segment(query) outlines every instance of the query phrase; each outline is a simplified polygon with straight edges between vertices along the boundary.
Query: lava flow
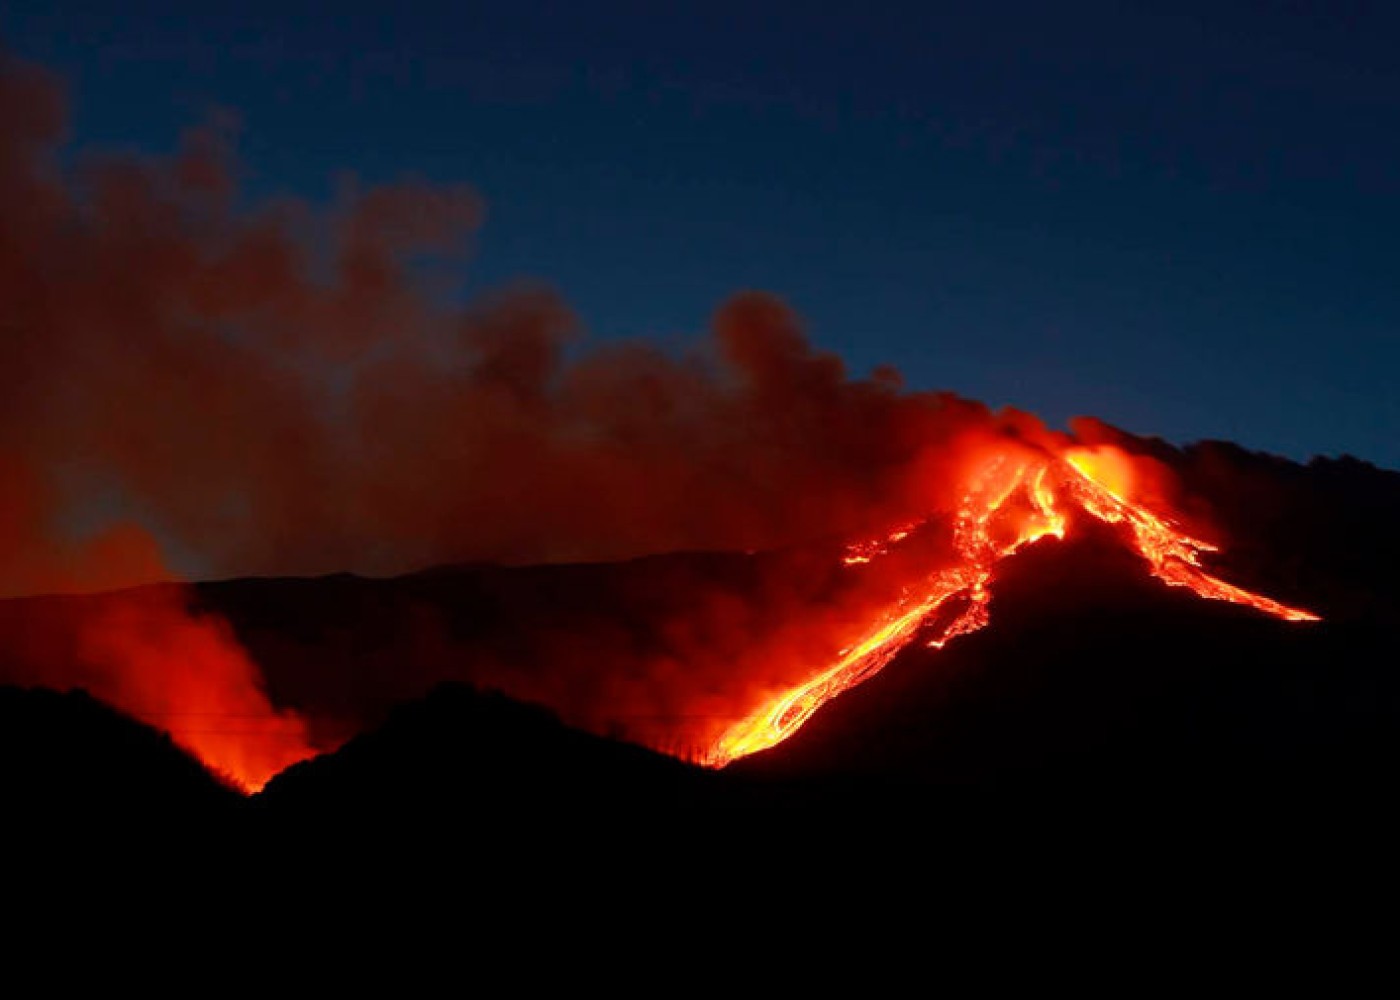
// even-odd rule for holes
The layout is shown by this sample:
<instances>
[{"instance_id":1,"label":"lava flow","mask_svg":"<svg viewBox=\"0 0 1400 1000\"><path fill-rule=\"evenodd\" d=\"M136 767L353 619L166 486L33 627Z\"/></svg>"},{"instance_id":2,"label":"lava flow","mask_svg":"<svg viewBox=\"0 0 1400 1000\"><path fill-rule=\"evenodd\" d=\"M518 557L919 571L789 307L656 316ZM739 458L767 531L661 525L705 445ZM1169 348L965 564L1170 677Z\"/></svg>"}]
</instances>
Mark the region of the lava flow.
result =
<instances>
[{"instance_id":1,"label":"lava flow","mask_svg":"<svg viewBox=\"0 0 1400 1000\"><path fill-rule=\"evenodd\" d=\"M1317 621L1318 616L1231 585L1205 572L1200 557L1218 547L1191 535L1131 499L1134 474L1133 459L1114 447L1071 447L1058 456L1043 452L1000 451L977 466L960 501L953 524L954 565L932 573L905 594L864 637L842 651L838 660L806 681L772 699L725 732L701 759L707 766L719 768L739 758L773 746L791 736L826 702L877 673L918 636L930 647L940 648L953 638L981 629L988 622L989 584L999 561L1048 534L1063 539L1070 511L1075 509L1104 522L1128 527L1131 547L1147 562L1152 574L1168 585L1188 588L1201 597L1244 605L1287 621ZM850 545L844 561L851 566L867 564L887 554L921 525L903 525L884 539ZM963 606L954 615L946 612L957 602Z\"/></svg>"}]
</instances>

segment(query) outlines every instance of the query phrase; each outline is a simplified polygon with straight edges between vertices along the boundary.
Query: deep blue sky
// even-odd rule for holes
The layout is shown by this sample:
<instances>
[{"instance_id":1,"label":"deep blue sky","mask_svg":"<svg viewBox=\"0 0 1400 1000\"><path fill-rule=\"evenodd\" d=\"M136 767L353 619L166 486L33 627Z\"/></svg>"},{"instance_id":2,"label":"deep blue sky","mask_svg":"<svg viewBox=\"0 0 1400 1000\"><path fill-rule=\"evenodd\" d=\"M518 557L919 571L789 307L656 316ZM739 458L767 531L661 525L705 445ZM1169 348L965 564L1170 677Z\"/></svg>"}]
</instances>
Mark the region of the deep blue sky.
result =
<instances>
[{"instance_id":1,"label":"deep blue sky","mask_svg":"<svg viewBox=\"0 0 1400 1000\"><path fill-rule=\"evenodd\" d=\"M1218 437L1295 458L1346 453L1400 469L1400 5L1392 2L955 3L650 3L519 0L497 3L209 2L0 2L0 42L68 79L77 144L166 151L213 106L238 109L244 121L239 148L251 190L327 198L345 169L374 182L408 173L476 186L489 206L469 280L474 288L529 277L557 286L596 334L668 337L698 332L727 293L755 286L781 294L801 313L816 344L843 355L855 375L888 361L913 385L1031 409L1056 427L1080 412L1177 442Z\"/></svg>"}]
</instances>

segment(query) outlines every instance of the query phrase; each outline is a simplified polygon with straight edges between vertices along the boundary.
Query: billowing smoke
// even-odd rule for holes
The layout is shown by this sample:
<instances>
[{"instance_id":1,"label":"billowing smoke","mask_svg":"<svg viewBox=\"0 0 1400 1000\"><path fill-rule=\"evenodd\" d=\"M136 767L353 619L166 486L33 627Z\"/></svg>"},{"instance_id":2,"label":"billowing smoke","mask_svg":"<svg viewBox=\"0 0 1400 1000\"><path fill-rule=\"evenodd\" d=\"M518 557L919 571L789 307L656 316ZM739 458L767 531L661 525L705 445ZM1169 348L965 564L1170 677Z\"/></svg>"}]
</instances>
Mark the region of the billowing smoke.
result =
<instances>
[{"instance_id":1,"label":"billowing smoke","mask_svg":"<svg viewBox=\"0 0 1400 1000\"><path fill-rule=\"evenodd\" d=\"M904 392L892 372L852 380L835 357L811 348L791 311L770 296L744 293L719 307L709 334L680 356L637 343L587 344L570 309L548 290L518 287L466 305L432 288L432 265L459 259L483 213L471 191L414 183L347 192L329 209L289 200L247 206L237 190L227 139L217 128L195 129L169 158L85 157L73 168L61 165L65 112L59 86L42 71L11 59L0 70L0 295L4 303L0 373L0 457L7 486L0 510L0 594L105 586L149 578L165 558L199 575L334 571L395 572L444 561L538 562L609 558L682 549L753 549L848 532L926 508L940 477L929 475L966 433L995 423L984 407L945 395Z\"/></svg>"},{"instance_id":2,"label":"billowing smoke","mask_svg":"<svg viewBox=\"0 0 1400 1000\"><path fill-rule=\"evenodd\" d=\"M769 294L743 293L719 305L707 331L686 351L586 337L576 316L549 290L520 286L465 304L440 279L461 263L484 210L471 190L414 183L345 191L327 208L287 198L253 205L238 191L229 135L217 126L192 130L171 157L87 156L67 165L62 88L36 66L0 59L0 579L0 596L117 588L183 574L202 578L340 572L386 575L447 563L560 564L692 551L774 553L743 589L683 567L659 591L647 573L618 586L623 609L563 624L544 615L514 643L481 642L465 657L443 615L412 615L420 658L391 657L393 674L362 686L406 697L447 676L468 675L557 706L595 730L650 716L703 715L702 741L740 704L792 684L867 632L870 617L899 600L905 584L951 557L936 538L906 546L877 573L841 574L839 559L810 564L797 548L886 536L901 524L955 509L970 464L989 447L1032 450L1066 440L1019 411L994 412L950 394L907 391L891 369L860 379L806 340L794 312ZM254 719L258 747L194 748L251 786L312 749L301 718L278 710L229 626L179 586L158 599L113 597L69 625L62 656L0 649L32 682L86 686L147 718ZM325 746L366 718L366 701L327 693L351 682L344 673L291 699ZM1110 439L1111 429L1085 427L1085 442ZM1171 492L1167 473L1138 485Z\"/></svg>"}]
</instances>

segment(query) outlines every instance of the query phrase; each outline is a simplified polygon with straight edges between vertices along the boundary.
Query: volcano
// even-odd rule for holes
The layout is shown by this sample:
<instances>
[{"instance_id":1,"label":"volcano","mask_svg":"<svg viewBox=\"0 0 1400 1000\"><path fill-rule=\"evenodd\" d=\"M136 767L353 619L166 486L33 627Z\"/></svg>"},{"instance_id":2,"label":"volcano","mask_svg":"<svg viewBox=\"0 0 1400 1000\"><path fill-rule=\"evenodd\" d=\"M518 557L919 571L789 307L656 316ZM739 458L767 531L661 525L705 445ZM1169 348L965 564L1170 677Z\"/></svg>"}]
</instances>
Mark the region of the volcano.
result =
<instances>
[{"instance_id":1,"label":"volcano","mask_svg":"<svg viewBox=\"0 0 1400 1000\"><path fill-rule=\"evenodd\" d=\"M79 805L105 782L74 776L108 774L115 759L133 772L115 788L169 787L168 795L131 794L141 810L233 814L259 822L268 817L394 817L394 823L441 822L468 802L479 816L731 815L734 810L799 805L842 811L955 789L1170 795L1203 801L1259 793L1373 795L1390 781L1399 758L1400 684L1391 666L1400 647L1400 597L1389 571L1398 536L1385 514L1400 496L1400 476L1349 460L1318 460L1306 466L1216 443L1177 451L1154 445L1183 483L1201 492L1241 548L1188 548L1155 563L1142 538L1163 521L1130 500L1131 484L1106 485L1071 466L983 464L976 498L985 564L969 562L969 507L862 542L753 553L682 553L609 563L527 566L459 565L394 577L248 578L178 587L191 620L218 620L261 672L267 711L132 715L127 728L151 735L135 742L89 699L54 700L34 678L92 678L91 644L73 640L86 626L174 586L0 602L7 713L59 721L7 728L11 794ZM286 740L291 717L310 748L245 799L213 760L206 782L190 784L192 737L213 733L256 746ZM816 685L826 694L775 740L734 753L734 733L768 725ZM682 654L699 650L741 666L759 664L760 686L739 670L721 676L702 657L688 676ZM821 650L836 634L859 640L826 660L792 665L794 649ZM1234 508L1219 498L1256 497L1269 484L1268 508ZM885 560L896 569L874 586L861 581ZM797 629L817 612L842 625ZM1279 582L1273 598L1250 588L1271 576ZM119 808L108 778L102 808Z\"/></svg>"},{"instance_id":2,"label":"volcano","mask_svg":"<svg viewBox=\"0 0 1400 1000\"><path fill-rule=\"evenodd\" d=\"M723 299L693 341L596 338L557 294L533 285L467 298L428 278L465 249L484 215L472 190L411 180L350 189L332 204L240 194L233 150L210 130L193 130L174 156L111 155L70 170L64 97L55 78L25 61L0 57L0 285L12 304L0 392L0 683L21 691L6 710L97 718L33 692L80 692L159 736L155 744L103 723L95 755L173 768L168 787L186 787L190 757L239 802L289 800L327 775L350 774L402 734L461 710L498 740L431 740L422 767L445 768L464 752L478 778L526 759L518 725L555 742L538 716L439 696L423 717L403 710L447 686L538 708L579 739L559 738L559 754L591 773L641 768L646 777L584 784L632 789L611 799L673 799L657 783L758 800L826 783L994 783L1092 773L1097 760L1127 760L1127 746L1178 746L1160 761L1199 759L1184 730L1213 745L1252 726L1250 705L1269 716L1258 742L1292 746L1302 731L1374 734L1391 703L1385 685L1362 692L1342 680L1385 659L1396 622L1396 475L1345 457L1300 464L1213 442L1181 448L1079 417L1058 431L1026 412L907 386L888 364L859 377L807 338L800 315L777 295L746 289ZM1291 672L1250 674L1242 666L1295 661L1322 714L1263 692ZM10 763L26 772L50 757L21 736ZM1172 715L1161 704L1216 704L1232 706ZM550 771L537 761L520 778L529 787Z\"/></svg>"}]
</instances>

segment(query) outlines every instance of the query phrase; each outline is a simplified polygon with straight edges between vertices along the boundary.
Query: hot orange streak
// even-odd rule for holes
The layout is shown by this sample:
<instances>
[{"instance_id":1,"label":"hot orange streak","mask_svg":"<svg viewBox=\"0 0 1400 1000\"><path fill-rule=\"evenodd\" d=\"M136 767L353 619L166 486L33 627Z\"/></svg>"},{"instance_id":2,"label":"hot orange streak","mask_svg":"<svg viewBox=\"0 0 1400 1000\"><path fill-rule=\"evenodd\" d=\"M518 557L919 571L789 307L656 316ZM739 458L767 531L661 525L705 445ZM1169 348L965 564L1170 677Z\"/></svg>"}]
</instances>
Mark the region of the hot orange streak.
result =
<instances>
[{"instance_id":1,"label":"hot orange streak","mask_svg":"<svg viewBox=\"0 0 1400 1000\"><path fill-rule=\"evenodd\" d=\"M879 672L928 623L931 616L951 598L966 593L968 606L939 629L927 644L938 648L955 636L975 631L986 623L987 587L996 560L1027 543L1051 533L1062 537L1066 519L1053 509L1051 494L1045 490L1045 466L998 456L982 468L974 485L960 505L954 528L954 542L961 564L929 576L914 595L907 595L875 628L842 653L836 664L771 701L726 732L702 759L707 766L720 767L740 757L765 749L789 737L826 702ZM1007 543L994 542L992 520L1020 490L1030 495L1032 512ZM867 562L887 552L887 544L903 540L910 532L906 525L882 542L859 543L851 548L860 559L847 558L847 564Z\"/></svg>"},{"instance_id":2,"label":"hot orange streak","mask_svg":"<svg viewBox=\"0 0 1400 1000\"><path fill-rule=\"evenodd\" d=\"M1140 506L1132 503L1095 478L1093 466L1082 454L1072 451L1066 455L1065 463L1079 475L1072 485L1079 505L1090 514L1107 523L1126 523L1133 532L1135 549L1149 564L1154 575L1168 585L1186 587L1201 597L1248 606L1287 621L1318 621L1321 617L1311 612L1291 607L1227 583L1207 573L1200 565L1200 553L1218 551L1217 546L1186 534Z\"/></svg>"},{"instance_id":3,"label":"hot orange streak","mask_svg":"<svg viewBox=\"0 0 1400 1000\"><path fill-rule=\"evenodd\" d=\"M1080 449L1057 457L997 455L978 469L957 510L953 543L960 563L930 576L882 617L881 621L853 645L842 651L837 662L803 683L775 697L724 733L703 758L705 765L719 768L741 757L768 748L792 736L824 703L875 675L926 627L934 627L933 614L954 596L966 595L967 608L937 628L925 645L939 649L955 637L976 631L988 623L989 584L997 562L1026 545L1048 535L1063 538L1067 522L1066 501L1101 521L1130 527L1133 547L1163 583L1187 587L1201 597L1246 605L1288 621L1316 621L1319 617L1236 587L1209 575L1200 565L1200 554L1216 547L1182 532L1122 495L1131 481L1131 460L1121 453ZM857 543L848 550L847 565L870 563L910 533L907 525L883 540Z\"/></svg>"}]
</instances>

